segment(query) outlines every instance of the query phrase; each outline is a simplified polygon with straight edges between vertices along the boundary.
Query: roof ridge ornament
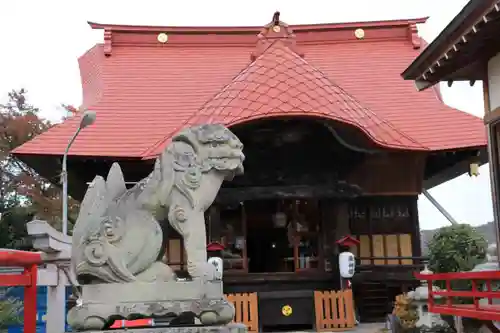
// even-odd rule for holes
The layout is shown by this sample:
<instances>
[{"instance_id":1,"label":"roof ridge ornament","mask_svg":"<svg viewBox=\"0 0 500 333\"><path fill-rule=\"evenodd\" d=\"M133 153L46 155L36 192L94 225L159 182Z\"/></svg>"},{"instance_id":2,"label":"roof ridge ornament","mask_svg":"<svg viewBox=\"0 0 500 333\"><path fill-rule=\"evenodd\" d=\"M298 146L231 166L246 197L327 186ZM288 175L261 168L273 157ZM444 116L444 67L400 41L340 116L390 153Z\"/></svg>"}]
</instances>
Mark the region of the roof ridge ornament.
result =
<instances>
[{"instance_id":1,"label":"roof ridge ornament","mask_svg":"<svg viewBox=\"0 0 500 333\"><path fill-rule=\"evenodd\" d=\"M112 50L112 30L110 29L105 29L104 32L104 53L106 57L107 57L111 56Z\"/></svg>"},{"instance_id":2,"label":"roof ridge ornament","mask_svg":"<svg viewBox=\"0 0 500 333\"><path fill-rule=\"evenodd\" d=\"M420 49L421 47L422 42L421 39L418 34L418 30L417 23L415 22L410 22L408 28L408 34L410 41L412 44L414 49Z\"/></svg>"},{"instance_id":3,"label":"roof ridge ornament","mask_svg":"<svg viewBox=\"0 0 500 333\"><path fill-rule=\"evenodd\" d=\"M303 53L299 51L299 49L296 44L296 36L290 26L284 22L280 20L280 12L276 11L273 15L271 22L265 25L257 37L258 39L255 51L251 55L251 60L254 61L262 54L276 41L281 41L289 48L294 52L298 54L300 57L304 57Z\"/></svg>"}]
</instances>

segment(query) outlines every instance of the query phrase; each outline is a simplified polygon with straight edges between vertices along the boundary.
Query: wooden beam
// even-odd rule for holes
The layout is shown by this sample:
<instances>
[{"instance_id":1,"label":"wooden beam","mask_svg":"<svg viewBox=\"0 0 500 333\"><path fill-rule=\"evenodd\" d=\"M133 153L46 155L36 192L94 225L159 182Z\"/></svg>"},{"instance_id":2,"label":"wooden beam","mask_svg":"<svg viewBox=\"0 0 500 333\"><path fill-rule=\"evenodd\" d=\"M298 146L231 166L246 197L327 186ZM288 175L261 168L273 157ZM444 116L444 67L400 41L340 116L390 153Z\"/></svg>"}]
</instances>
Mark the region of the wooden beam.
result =
<instances>
[{"instance_id":1,"label":"wooden beam","mask_svg":"<svg viewBox=\"0 0 500 333\"><path fill-rule=\"evenodd\" d=\"M490 112L486 111L483 120L486 126L490 124L493 125L499 121L500 121L500 107L497 107L497 108Z\"/></svg>"},{"instance_id":2,"label":"wooden beam","mask_svg":"<svg viewBox=\"0 0 500 333\"><path fill-rule=\"evenodd\" d=\"M278 186L260 187L221 188L216 199L216 202L224 203L229 202L243 202L248 200L269 199L280 199L287 198L291 199L308 198L349 198L356 197L362 194L362 191L360 187L343 182L337 182L339 183L328 185L319 185L315 186L307 185Z\"/></svg>"},{"instance_id":3,"label":"wooden beam","mask_svg":"<svg viewBox=\"0 0 500 333\"><path fill-rule=\"evenodd\" d=\"M474 161L475 155L473 155L471 150L471 155L454 164L451 166L440 171L428 178L423 181L423 188L428 190L445 182L455 178L459 176L468 172L470 167L470 162ZM482 165L488 162L487 154L485 149L482 148L477 150L480 150L478 163Z\"/></svg>"}]
</instances>

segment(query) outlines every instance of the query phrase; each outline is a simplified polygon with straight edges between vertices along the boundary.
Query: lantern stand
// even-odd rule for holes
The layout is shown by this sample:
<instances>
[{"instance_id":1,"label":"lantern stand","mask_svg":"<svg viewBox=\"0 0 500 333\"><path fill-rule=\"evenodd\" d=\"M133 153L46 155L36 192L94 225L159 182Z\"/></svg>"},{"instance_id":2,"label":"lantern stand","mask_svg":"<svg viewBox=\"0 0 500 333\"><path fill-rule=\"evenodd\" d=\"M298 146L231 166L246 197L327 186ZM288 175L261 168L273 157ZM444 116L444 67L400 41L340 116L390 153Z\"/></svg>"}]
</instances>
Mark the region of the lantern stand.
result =
<instances>
[{"instance_id":1,"label":"lantern stand","mask_svg":"<svg viewBox=\"0 0 500 333\"><path fill-rule=\"evenodd\" d=\"M352 289L352 284L350 280L355 273L356 260L354 255L352 252L352 247L359 246L360 242L355 238L349 235L347 235L336 241L338 248L338 263L340 283L340 290L347 289ZM353 301L353 308L355 315L356 325L360 322L354 300Z\"/></svg>"},{"instance_id":2,"label":"lantern stand","mask_svg":"<svg viewBox=\"0 0 500 333\"><path fill-rule=\"evenodd\" d=\"M223 251L226 249L223 245L218 242L213 242L207 245L207 255L208 263L214 266L215 268L215 274L216 274L215 278L218 279L222 280L223 272Z\"/></svg>"},{"instance_id":3,"label":"lantern stand","mask_svg":"<svg viewBox=\"0 0 500 333\"><path fill-rule=\"evenodd\" d=\"M352 253L351 248L359 245L361 243L356 239L349 235L347 235L336 241L338 248L339 257L338 258L339 265L340 285L340 289L351 288L351 284L350 279L354 275L355 271L355 257Z\"/></svg>"}]
</instances>

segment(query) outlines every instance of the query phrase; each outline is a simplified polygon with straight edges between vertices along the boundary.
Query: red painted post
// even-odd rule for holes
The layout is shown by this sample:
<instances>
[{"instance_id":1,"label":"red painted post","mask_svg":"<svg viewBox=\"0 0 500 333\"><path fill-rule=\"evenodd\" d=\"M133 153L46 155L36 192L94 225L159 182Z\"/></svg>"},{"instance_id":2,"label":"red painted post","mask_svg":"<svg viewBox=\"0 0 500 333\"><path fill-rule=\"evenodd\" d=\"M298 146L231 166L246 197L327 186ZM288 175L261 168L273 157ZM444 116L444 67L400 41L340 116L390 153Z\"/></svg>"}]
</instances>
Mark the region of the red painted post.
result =
<instances>
[{"instance_id":1,"label":"red painted post","mask_svg":"<svg viewBox=\"0 0 500 333\"><path fill-rule=\"evenodd\" d=\"M447 280L445 281L446 287L446 291L448 292L452 291L451 284L451 280ZM451 307L452 305L452 299L453 301L452 297L448 296L446 299L446 301L447 305Z\"/></svg>"},{"instance_id":2,"label":"red painted post","mask_svg":"<svg viewBox=\"0 0 500 333\"><path fill-rule=\"evenodd\" d=\"M488 292L492 291L491 282L491 280L487 280L486 283L486 291ZM492 297L488 297L488 304L491 305L493 304L493 299Z\"/></svg>"},{"instance_id":3,"label":"red painted post","mask_svg":"<svg viewBox=\"0 0 500 333\"><path fill-rule=\"evenodd\" d=\"M21 274L0 274L0 286L24 286L24 333L36 333L37 298L37 276L38 272L37 265L42 263L42 257L40 252L34 252L20 251L8 249L2 249L0 252L0 265L11 267L24 267L24 272Z\"/></svg>"},{"instance_id":4,"label":"red painted post","mask_svg":"<svg viewBox=\"0 0 500 333\"><path fill-rule=\"evenodd\" d=\"M472 286L472 292L476 293L478 291L475 278L471 280ZM476 310L479 310L479 300L478 298L474 296L473 299L473 303Z\"/></svg>"},{"instance_id":5,"label":"red painted post","mask_svg":"<svg viewBox=\"0 0 500 333\"><path fill-rule=\"evenodd\" d=\"M427 280L428 292L428 309L431 313L434 306L434 295L433 280Z\"/></svg>"},{"instance_id":6,"label":"red painted post","mask_svg":"<svg viewBox=\"0 0 500 333\"><path fill-rule=\"evenodd\" d=\"M36 333L36 326L37 304L37 275L38 271L36 263L34 264L29 267L25 268L24 275L28 275L30 278L30 284L25 286L24 293L24 333Z\"/></svg>"}]
</instances>

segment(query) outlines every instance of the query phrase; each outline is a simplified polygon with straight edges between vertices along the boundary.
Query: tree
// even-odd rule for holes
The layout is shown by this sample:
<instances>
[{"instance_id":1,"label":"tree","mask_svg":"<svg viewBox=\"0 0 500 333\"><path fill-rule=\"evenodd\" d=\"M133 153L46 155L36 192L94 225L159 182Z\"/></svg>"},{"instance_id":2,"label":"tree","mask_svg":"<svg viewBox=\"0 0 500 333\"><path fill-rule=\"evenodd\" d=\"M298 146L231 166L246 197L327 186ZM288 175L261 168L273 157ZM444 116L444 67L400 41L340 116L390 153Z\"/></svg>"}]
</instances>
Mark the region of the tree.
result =
<instances>
[{"instance_id":1,"label":"tree","mask_svg":"<svg viewBox=\"0 0 500 333\"><path fill-rule=\"evenodd\" d=\"M10 286L9 288L0 288L0 332L7 332L8 326L22 324L23 320L21 313L23 310L23 305L22 301L14 297L10 297L10 291L13 290Z\"/></svg>"},{"instance_id":2,"label":"tree","mask_svg":"<svg viewBox=\"0 0 500 333\"><path fill-rule=\"evenodd\" d=\"M51 123L39 117L39 109L28 103L26 89L10 91L6 104L0 104L0 213L6 217L10 214L10 223L25 225L27 219L33 217L45 220L55 227L60 229L61 223L61 191L59 187L53 185L52 183L58 183L60 179L52 179L48 180L42 177L27 165L10 154L12 150L44 132L51 127ZM78 206L75 201L70 200L70 209L69 220L74 219ZM18 230L18 226L7 225L2 227Z\"/></svg>"},{"instance_id":3,"label":"tree","mask_svg":"<svg viewBox=\"0 0 500 333\"><path fill-rule=\"evenodd\" d=\"M482 235L469 225L465 224L458 224L441 228L435 233L428 245L429 251L429 268L435 273L460 272L472 270L477 264L483 263L486 257L487 243ZM483 324L481 321L471 318L464 318L462 322L466 332L477 332ZM453 290L472 290L472 285L470 281L466 280L455 280L450 282ZM471 304L473 299L462 297L455 297L452 302L467 304ZM442 315L443 319L451 326L454 327L454 322L452 316ZM434 284L441 288L446 288L445 281L439 281ZM441 299L436 302L444 302L446 299ZM482 289L481 285L477 288Z\"/></svg>"},{"instance_id":4,"label":"tree","mask_svg":"<svg viewBox=\"0 0 500 333\"><path fill-rule=\"evenodd\" d=\"M429 243L429 268L436 273L455 272L468 271L474 268L474 266L483 262L486 257L487 243L483 237L473 228L469 225L465 224L459 224L440 228Z\"/></svg>"},{"instance_id":5,"label":"tree","mask_svg":"<svg viewBox=\"0 0 500 333\"><path fill-rule=\"evenodd\" d=\"M28 207L16 207L10 209L8 212L3 214L0 220L0 248L9 248L23 250L31 250L31 244L27 237L26 223L27 223L33 219L33 215L30 211Z\"/></svg>"},{"instance_id":6,"label":"tree","mask_svg":"<svg viewBox=\"0 0 500 333\"><path fill-rule=\"evenodd\" d=\"M469 225L465 224L459 224L441 228L435 233L428 245L429 251L429 269L436 273L460 272L472 270L477 264L483 263L486 257L487 243L484 238L473 228ZM454 290L471 290L471 282L464 280L451 281L451 285ZM462 303L471 303L471 298L459 298L455 300ZM446 288L445 281L439 281L435 284L442 288Z\"/></svg>"}]
</instances>

